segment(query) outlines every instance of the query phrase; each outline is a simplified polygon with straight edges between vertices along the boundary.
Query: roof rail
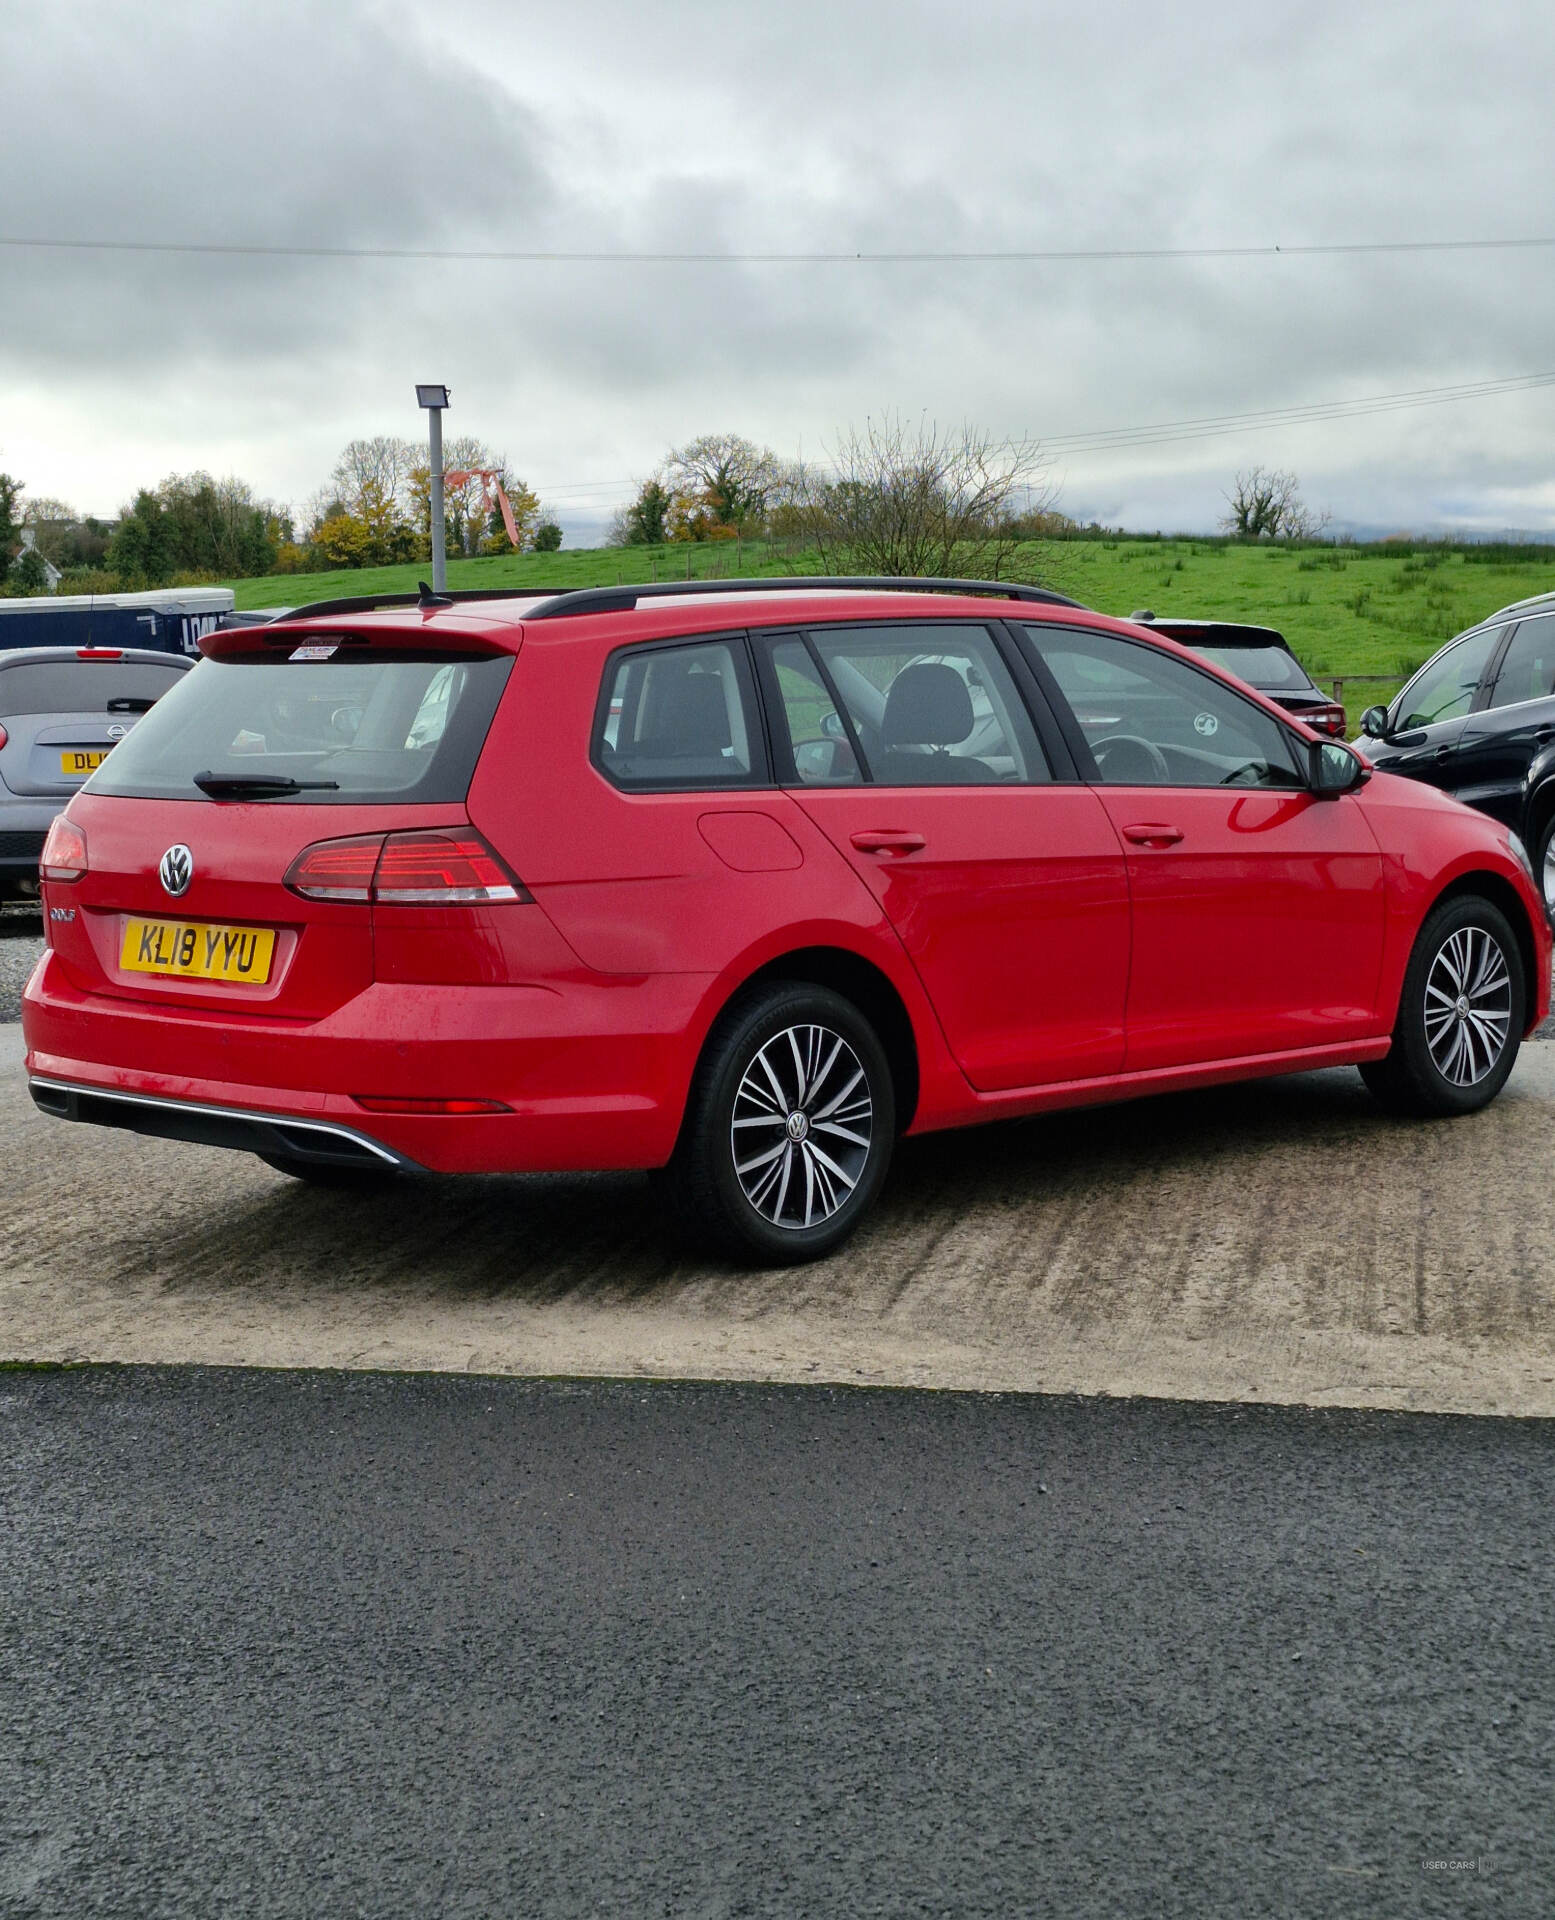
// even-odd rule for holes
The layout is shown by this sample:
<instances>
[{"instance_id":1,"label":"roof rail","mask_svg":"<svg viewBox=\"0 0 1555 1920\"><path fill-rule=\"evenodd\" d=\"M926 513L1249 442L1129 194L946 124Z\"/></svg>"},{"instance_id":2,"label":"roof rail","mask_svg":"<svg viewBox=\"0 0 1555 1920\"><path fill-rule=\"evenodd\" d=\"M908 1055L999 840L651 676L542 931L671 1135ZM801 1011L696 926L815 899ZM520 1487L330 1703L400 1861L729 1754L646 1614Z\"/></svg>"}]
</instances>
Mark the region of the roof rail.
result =
<instances>
[{"instance_id":1,"label":"roof rail","mask_svg":"<svg viewBox=\"0 0 1555 1920\"><path fill-rule=\"evenodd\" d=\"M530 597L537 590L518 587L497 589L462 590L433 596L430 592L371 595L342 598L314 603L291 610L284 616L287 621L319 618L343 613L366 612L398 607L419 607L431 612L460 602L510 599Z\"/></svg>"},{"instance_id":2,"label":"roof rail","mask_svg":"<svg viewBox=\"0 0 1555 1920\"><path fill-rule=\"evenodd\" d=\"M1021 583L924 577L807 575L648 583L567 590L533 608L524 616L526 621L617 611L630 611L643 599L731 593L860 591L986 595L1021 601L1075 607L1083 604L1054 591Z\"/></svg>"}]
</instances>

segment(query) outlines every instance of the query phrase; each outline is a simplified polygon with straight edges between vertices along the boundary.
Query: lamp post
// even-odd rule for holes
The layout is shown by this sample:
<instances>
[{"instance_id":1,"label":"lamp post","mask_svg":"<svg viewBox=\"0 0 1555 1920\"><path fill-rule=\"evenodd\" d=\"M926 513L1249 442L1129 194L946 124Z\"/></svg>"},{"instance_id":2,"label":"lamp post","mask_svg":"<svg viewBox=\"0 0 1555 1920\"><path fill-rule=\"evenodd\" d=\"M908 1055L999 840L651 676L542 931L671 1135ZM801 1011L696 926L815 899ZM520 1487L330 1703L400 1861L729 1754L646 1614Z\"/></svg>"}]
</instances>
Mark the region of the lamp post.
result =
<instances>
[{"instance_id":1,"label":"lamp post","mask_svg":"<svg viewBox=\"0 0 1555 1920\"><path fill-rule=\"evenodd\" d=\"M435 593L442 594L446 587L444 476L441 414L449 404L449 391L445 385L417 383L418 405L429 413L429 430L432 588Z\"/></svg>"}]
</instances>

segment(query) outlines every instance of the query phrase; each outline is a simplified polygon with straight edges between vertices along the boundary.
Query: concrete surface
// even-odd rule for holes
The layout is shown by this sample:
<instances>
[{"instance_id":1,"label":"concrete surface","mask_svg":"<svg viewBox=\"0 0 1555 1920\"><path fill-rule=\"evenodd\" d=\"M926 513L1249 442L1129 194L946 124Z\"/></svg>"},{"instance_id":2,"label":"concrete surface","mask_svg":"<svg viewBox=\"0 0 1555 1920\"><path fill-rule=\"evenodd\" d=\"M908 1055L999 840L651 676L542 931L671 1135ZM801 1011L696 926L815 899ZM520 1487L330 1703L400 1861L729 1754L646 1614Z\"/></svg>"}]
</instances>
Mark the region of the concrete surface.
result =
<instances>
[{"instance_id":1,"label":"concrete surface","mask_svg":"<svg viewBox=\"0 0 1555 1920\"><path fill-rule=\"evenodd\" d=\"M20 1030L0 1028L0 1157L7 1169L0 1299L0 1357L894 1384L1555 1415L1555 1048L1526 1046L1507 1091L1484 1115L1450 1124L1387 1121L1348 1070L906 1142L875 1217L840 1255L807 1269L750 1274L688 1261L673 1249L639 1176L410 1181L370 1198L309 1191L247 1158L45 1119L32 1108L20 1070Z\"/></svg>"},{"instance_id":2,"label":"concrete surface","mask_svg":"<svg viewBox=\"0 0 1555 1920\"><path fill-rule=\"evenodd\" d=\"M11 1920L314 1920L320 1916L755 1916L1112 1917L1549 1915L1555 1870L1548 1745L1555 1690L1547 1592L1555 1433L1548 1424L1132 1402L779 1388L131 1369L0 1376L0 1910Z\"/></svg>"}]
</instances>

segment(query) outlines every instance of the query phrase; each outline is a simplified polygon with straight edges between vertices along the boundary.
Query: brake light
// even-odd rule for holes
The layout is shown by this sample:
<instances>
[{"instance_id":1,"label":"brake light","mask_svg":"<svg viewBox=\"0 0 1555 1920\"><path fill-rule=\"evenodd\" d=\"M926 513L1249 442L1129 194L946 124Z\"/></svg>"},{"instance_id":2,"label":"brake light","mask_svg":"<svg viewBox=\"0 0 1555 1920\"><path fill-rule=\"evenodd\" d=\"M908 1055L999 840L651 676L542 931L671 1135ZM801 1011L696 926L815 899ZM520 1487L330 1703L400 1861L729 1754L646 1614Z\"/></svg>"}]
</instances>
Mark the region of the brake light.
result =
<instances>
[{"instance_id":1,"label":"brake light","mask_svg":"<svg viewBox=\"0 0 1555 1920\"><path fill-rule=\"evenodd\" d=\"M298 855L285 876L285 885L305 897L323 900L385 904L441 905L531 901L531 897L474 829L404 831L315 843Z\"/></svg>"},{"instance_id":2,"label":"brake light","mask_svg":"<svg viewBox=\"0 0 1555 1920\"><path fill-rule=\"evenodd\" d=\"M85 660L117 660L123 657L123 648L85 647L76 650L76 657Z\"/></svg>"},{"instance_id":3,"label":"brake light","mask_svg":"<svg viewBox=\"0 0 1555 1920\"><path fill-rule=\"evenodd\" d=\"M1342 740L1348 730L1346 711L1341 703L1330 703L1302 712L1301 718L1315 729Z\"/></svg>"},{"instance_id":4,"label":"brake light","mask_svg":"<svg viewBox=\"0 0 1555 1920\"><path fill-rule=\"evenodd\" d=\"M303 849L286 872L284 884L304 897L326 901L370 902L373 874L382 851L384 836L379 834L320 842Z\"/></svg>"},{"instance_id":5,"label":"brake light","mask_svg":"<svg viewBox=\"0 0 1555 1920\"><path fill-rule=\"evenodd\" d=\"M62 813L54 818L46 837L40 860L40 872L44 879L57 882L75 882L88 871L87 847L83 831Z\"/></svg>"},{"instance_id":6,"label":"brake light","mask_svg":"<svg viewBox=\"0 0 1555 1920\"><path fill-rule=\"evenodd\" d=\"M373 884L374 902L416 904L451 904L527 900L531 899L480 835L469 829L392 833L386 839Z\"/></svg>"}]
</instances>

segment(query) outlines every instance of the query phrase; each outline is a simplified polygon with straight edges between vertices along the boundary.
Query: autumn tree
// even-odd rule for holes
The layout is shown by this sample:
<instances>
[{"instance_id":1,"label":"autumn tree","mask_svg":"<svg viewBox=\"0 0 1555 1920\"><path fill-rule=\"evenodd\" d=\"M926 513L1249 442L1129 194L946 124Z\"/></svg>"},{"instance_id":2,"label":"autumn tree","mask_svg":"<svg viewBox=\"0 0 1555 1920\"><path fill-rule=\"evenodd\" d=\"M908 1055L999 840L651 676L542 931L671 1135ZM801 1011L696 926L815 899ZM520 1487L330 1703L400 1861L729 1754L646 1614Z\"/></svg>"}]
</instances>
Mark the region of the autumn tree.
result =
<instances>
[{"instance_id":1,"label":"autumn tree","mask_svg":"<svg viewBox=\"0 0 1555 1920\"><path fill-rule=\"evenodd\" d=\"M776 455L734 433L706 434L668 453L663 479L672 500L665 520L670 539L698 540L761 532L768 502L778 483L782 469Z\"/></svg>"},{"instance_id":2,"label":"autumn tree","mask_svg":"<svg viewBox=\"0 0 1555 1920\"><path fill-rule=\"evenodd\" d=\"M826 468L812 467L793 477L800 523L816 542L823 564L838 571L885 575L998 578L1033 520L1051 505L1044 455L1034 440L1005 440L968 425L949 431L924 417L913 423L890 413L843 432Z\"/></svg>"}]
</instances>

